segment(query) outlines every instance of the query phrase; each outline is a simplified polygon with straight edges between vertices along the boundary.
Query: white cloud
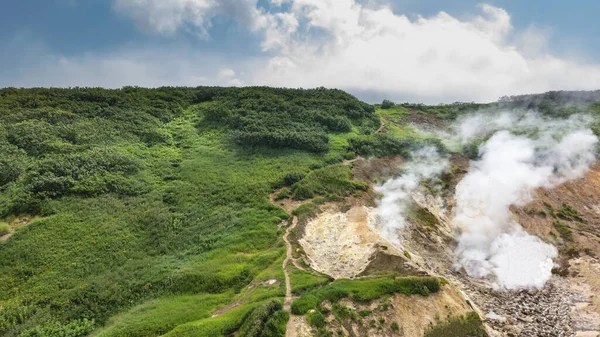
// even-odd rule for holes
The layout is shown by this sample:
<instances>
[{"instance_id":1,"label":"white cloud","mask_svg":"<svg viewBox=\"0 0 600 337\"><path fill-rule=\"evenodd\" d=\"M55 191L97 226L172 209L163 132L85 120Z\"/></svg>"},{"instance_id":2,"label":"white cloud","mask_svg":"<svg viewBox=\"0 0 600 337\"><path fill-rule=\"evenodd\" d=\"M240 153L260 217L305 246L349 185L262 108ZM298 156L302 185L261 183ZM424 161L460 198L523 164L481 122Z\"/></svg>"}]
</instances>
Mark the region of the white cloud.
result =
<instances>
[{"instance_id":1,"label":"white cloud","mask_svg":"<svg viewBox=\"0 0 600 337\"><path fill-rule=\"evenodd\" d=\"M482 14L462 21L443 12L431 17L420 17L415 20L393 13L389 7L365 8L353 0L295 0L291 11L301 21L305 19L308 30L317 29L324 31L329 38L306 38L306 31L296 30L278 53L267 61L265 68L256 69L254 76L256 83L275 85L312 87L320 85L343 88L355 92L377 92L399 101L410 99L431 102L462 100L490 101L507 94L538 92L554 89L591 89L600 85L600 66L582 64L559 58L542 52L547 36L530 28L520 42L543 41L534 48L524 51L510 43L521 36L514 37L509 15L505 10L488 5L481 5Z\"/></svg>"},{"instance_id":2,"label":"white cloud","mask_svg":"<svg viewBox=\"0 0 600 337\"><path fill-rule=\"evenodd\" d=\"M262 54L249 60L245 55L236 55L237 62L231 63L231 56L221 52L222 57L212 57L210 68L195 65L188 48L163 50L157 46L154 51L129 49L101 55L68 56L66 63L50 63L43 72L53 76L42 81L34 74L25 72L16 80L5 78L9 83L69 85L109 84L113 86L133 84L152 86L159 84L189 84L191 78L199 78L203 84L223 84L223 79L213 69L230 68L237 73L234 85L268 85L292 87L312 87L321 86L341 88L371 101L387 98L397 101L419 101L427 103L462 101L491 101L505 95L563 89L572 90L600 88L600 65L554 56L548 50L549 33L533 26L521 33L512 28L510 15L503 9L487 5L474 8L475 15L460 19L443 12L427 17L412 18L394 12L380 1L336 0L271 0L271 13L259 5L257 0L112 0L115 11L130 19L144 31L169 36L181 30L208 39L215 18L222 17L237 21L254 35L262 49ZM151 57L135 57L143 53L166 55L158 65ZM182 77L176 78L163 72L165 67ZM203 54L193 53L203 60ZM66 77L56 69L63 69ZM98 73L100 80L90 73Z\"/></svg>"},{"instance_id":3,"label":"white cloud","mask_svg":"<svg viewBox=\"0 0 600 337\"><path fill-rule=\"evenodd\" d=\"M113 6L116 11L131 18L140 29L164 35L171 35L181 29L187 29L198 34L204 38L208 38L212 19L217 16L225 16L238 21L252 30L258 29L261 25L263 20L261 11L256 8L257 0L115 0Z\"/></svg>"},{"instance_id":4,"label":"white cloud","mask_svg":"<svg viewBox=\"0 0 600 337\"><path fill-rule=\"evenodd\" d=\"M0 87L5 86L27 87L36 86L47 86L60 87L82 86L117 88L127 85L133 85L150 87L167 86L195 86L206 85L239 86L243 84L234 71L227 68L228 60L221 55L195 52L186 49L164 50L154 47L146 49L128 48L121 49L106 53L89 53L78 56L67 56L53 53L47 48L43 46L38 46L31 50L20 48L24 55L29 55L26 61L29 68L20 72L15 78L0 77ZM32 53L36 53L36 58L32 57Z\"/></svg>"}]
</instances>

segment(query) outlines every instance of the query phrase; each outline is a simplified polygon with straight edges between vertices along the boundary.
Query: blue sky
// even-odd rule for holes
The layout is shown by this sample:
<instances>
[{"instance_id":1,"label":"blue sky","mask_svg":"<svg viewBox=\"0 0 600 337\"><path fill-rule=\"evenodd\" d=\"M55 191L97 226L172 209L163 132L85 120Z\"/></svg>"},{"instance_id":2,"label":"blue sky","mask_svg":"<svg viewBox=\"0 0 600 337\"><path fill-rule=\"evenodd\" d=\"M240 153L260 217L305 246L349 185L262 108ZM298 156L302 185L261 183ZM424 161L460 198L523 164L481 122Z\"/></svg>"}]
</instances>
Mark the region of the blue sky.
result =
<instances>
[{"instance_id":1,"label":"blue sky","mask_svg":"<svg viewBox=\"0 0 600 337\"><path fill-rule=\"evenodd\" d=\"M369 101L387 97L397 100L420 100L431 102L462 100L492 100L501 95L556 89L591 89L600 87L594 75L600 75L600 21L596 19L600 9L599 1L517 0L491 0L482 5L479 1L418 0L215 0L8 0L0 9L0 86L100 86L117 87L125 85L272 85L296 87L326 86L344 88Z\"/></svg>"}]
</instances>

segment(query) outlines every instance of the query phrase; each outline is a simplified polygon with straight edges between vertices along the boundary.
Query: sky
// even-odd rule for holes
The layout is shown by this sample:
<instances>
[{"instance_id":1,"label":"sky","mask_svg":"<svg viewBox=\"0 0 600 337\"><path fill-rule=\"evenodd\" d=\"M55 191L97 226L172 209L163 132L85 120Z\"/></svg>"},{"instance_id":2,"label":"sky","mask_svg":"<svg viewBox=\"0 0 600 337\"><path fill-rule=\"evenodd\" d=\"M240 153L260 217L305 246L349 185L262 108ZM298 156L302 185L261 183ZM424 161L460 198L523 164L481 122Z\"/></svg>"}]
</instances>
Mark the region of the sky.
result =
<instances>
[{"instance_id":1,"label":"sky","mask_svg":"<svg viewBox=\"0 0 600 337\"><path fill-rule=\"evenodd\" d=\"M447 103L458 101L490 102L506 95L544 92L550 90L585 90L600 89L600 33L600 2L595 0L491 0L487 2L456 0L3 0L0 9L0 87L119 87L133 85L149 87L214 85L229 86L261 85L310 88L323 86L343 89L368 102L379 102L385 98L400 102Z\"/></svg>"}]
</instances>

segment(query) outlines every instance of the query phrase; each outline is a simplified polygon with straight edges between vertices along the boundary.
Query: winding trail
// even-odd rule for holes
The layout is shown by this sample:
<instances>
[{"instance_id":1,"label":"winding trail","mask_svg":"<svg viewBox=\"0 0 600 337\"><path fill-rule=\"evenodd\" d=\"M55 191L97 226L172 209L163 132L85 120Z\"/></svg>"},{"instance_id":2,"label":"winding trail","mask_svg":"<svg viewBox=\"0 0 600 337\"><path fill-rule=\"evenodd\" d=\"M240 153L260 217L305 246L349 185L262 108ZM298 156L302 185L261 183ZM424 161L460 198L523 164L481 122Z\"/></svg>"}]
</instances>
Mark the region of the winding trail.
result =
<instances>
[{"instance_id":1,"label":"winding trail","mask_svg":"<svg viewBox=\"0 0 600 337\"><path fill-rule=\"evenodd\" d=\"M283 262L282 266L284 274L285 280L286 293L284 301L284 310L290 311L290 314L286 328L286 337L297 337L296 325L295 321L297 317L291 313L291 303L293 299L292 295L292 291L290 277L287 268L288 263L291 259L295 266L296 265L295 261L292 255L292 246L288 239L289 234L296 226L298 222L298 219L295 215L292 220L292 225L287 228L283 236L283 240L286 245L286 257Z\"/></svg>"},{"instance_id":2,"label":"winding trail","mask_svg":"<svg viewBox=\"0 0 600 337\"><path fill-rule=\"evenodd\" d=\"M376 134L377 133L381 132L384 128L385 127L385 123L383 118L381 118L380 123L380 127L376 130Z\"/></svg>"},{"instance_id":3,"label":"winding trail","mask_svg":"<svg viewBox=\"0 0 600 337\"><path fill-rule=\"evenodd\" d=\"M293 262L292 251L292 246L288 239L289 234L291 230L295 228L298 222L297 216L294 216L292 220L292 225L287 228L283 236L283 240L286 245L286 257L283 262L282 266L284 274L285 280L286 293L284 301L284 310L290 310L291 306L292 297L291 284L290 277L287 268L288 263L291 259Z\"/></svg>"}]
</instances>

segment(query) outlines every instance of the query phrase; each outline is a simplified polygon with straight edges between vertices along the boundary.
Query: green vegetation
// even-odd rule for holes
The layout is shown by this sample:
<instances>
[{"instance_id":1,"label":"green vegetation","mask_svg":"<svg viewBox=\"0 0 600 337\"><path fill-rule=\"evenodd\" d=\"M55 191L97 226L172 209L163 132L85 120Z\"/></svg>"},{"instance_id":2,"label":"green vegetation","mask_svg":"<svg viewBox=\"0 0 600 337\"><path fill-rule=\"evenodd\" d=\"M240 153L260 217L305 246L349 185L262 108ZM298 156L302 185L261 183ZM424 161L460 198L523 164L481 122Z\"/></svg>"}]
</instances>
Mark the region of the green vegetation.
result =
<instances>
[{"instance_id":1,"label":"green vegetation","mask_svg":"<svg viewBox=\"0 0 600 337\"><path fill-rule=\"evenodd\" d=\"M275 200L280 200L285 199L290 197L292 192L291 191L289 188L285 187L280 190L275 197Z\"/></svg>"},{"instance_id":2,"label":"green vegetation","mask_svg":"<svg viewBox=\"0 0 600 337\"><path fill-rule=\"evenodd\" d=\"M381 105L381 109L389 109L393 107L394 107L395 103L387 99L384 99Z\"/></svg>"},{"instance_id":3,"label":"green vegetation","mask_svg":"<svg viewBox=\"0 0 600 337\"><path fill-rule=\"evenodd\" d=\"M292 303L292 312L295 314L303 314L312 309L316 309L319 304L326 300L335 303L343 298L350 297L356 301L365 302L397 293L409 294L416 294L427 296L431 292L435 292L439 291L440 285L438 279L434 278L405 278L381 277L379 278L374 278L351 280L337 280L321 288L303 293L301 297Z\"/></svg>"},{"instance_id":4,"label":"green vegetation","mask_svg":"<svg viewBox=\"0 0 600 337\"><path fill-rule=\"evenodd\" d=\"M342 91L321 89L291 91L286 89L264 88L258 88L250 90L232 88L215 97L205 110L205 117L207 121L226 125L233 130L230 134L235 143L245 146L262 146L294 148L317 152L326 152L329 148L327 132L348 132L352 130L353 122L364 127L376 127L378 123L373 107L359 101Z\"/></svg>"},{"instance_id":5,"label":"green vegetation","mask_svg":"<svg viewBox=\"0 0 600 337\"><path fill-rule=\"evenodd\" d=\"M317 310L311 310L307 315L307 320L310 325L319 328L323 327L326 323L323 315Z\"/></svg>"},{"instance_id":6,"label":"green vegetation","mask_svg":"<svg viewBox=\"0 0 600 337\"><path fill-rule=\"evenodd\" d=\"M0 236L2 236L10 232L11 228L9 224L5 222L0 221Z\"/></svg>"},{"instance_id":7,"label":"green vegetation","mask_svg":"<svg viewBox=\"0 0 600 337\"><path fill-rule=\"evenodd\" d=\"M584 222L584 221L581 217L578 211L567 204L563 202L561 209L560 209L556 212L556 216L561 219L569 221L573 221Z\"/></svg>"},{"instance_id":8,"label":"green vegetation","mask_svg":"<svg viewBox=\"0 0 600 337\"><path fill-rule=\"evenodd\" d=\"M392 331L392 332L397 333L399 333L400 329L399 324L395 321L391 323L390 327Z\"/></svg>"},{"instance_id":9,"label":"green vegetation","mask_svg":"<svg viewBox=\"0 0 600 337\"><path fill-rule=\"evenodd\" d=\"M275 300L273 300L255 308L245 320L238 331L239 336L244 337L258 337L265 336L265 327L270 318L274 316L279 316L275 313L282 311L282 302ZM284 315L273 320L271 328L275 330L270 332L277 333L280 329L280 322ZM285 324L283 324L284 328Z\"/></svg>"},{"instance_id":10,"label":"green vegetation","mask_svg":"<svg viewBox=\"0 0 600 337\"><path fill-rule=\"evenodd\" d=\"M298 217L298 221L299 223L303 223L307 221L309 219L315 216L320 210L319 205L313 201L302 205L292 211L292 215L296 216Z\"/></svg>"},{"instance_id":11,"label":"green vegetation","mask_svg":"<svg viewBox=\"0 0 600 337\"><path fill-rule=\"evenodd\" d=\"M385 103L385 109L377 109L340 90L263 88L167 87L152 89L126 87L114 91L96 88L49 89L0 89L0 236L15 228L14 235L0 243L0 335L10 337L45 336L221 336L236 333L251 336L283 336L288 316L279 306L284 293L281 265L285 250L278 225L290 215L269 202L269 194L282 187L276 198L315 199L292 212L303 223L319 211L319 205L328 200L340 200L366 189L366 183L353 180L350 166L339 165L341 161L361 156L409 155L415 149L428 144L446 152L440 140L432 140L400 122L415 116L448 119L481 106L473 103L433 106ZM306 313L327 299L333 303L346 296L364 302L396 293L427 295L440 289L437 278L377 278L328 282L326 277L294 270L292 276L295 293L305 292L293 305L294 312ZM552 93L539 102L548 106L547 113L572 113L558 108L565 95ZM567 221L581 221L579 213L565 205L553 215ZM520 97L503 100L495 105L519 105ZM387 121L383 132L375 132L381 126L380 115ZM279 281L269 286L265 281L273 279ZM328 335L321 327L319 335Z\"/></svg>"},{"instance_id":12,"label":"green vegetation","mask_svg":"<svg viewBox=\"0 0 600 337\"><path fill-rule=\"evenodd\" d=\"M168 332L180 324L209 317L215 309L228 303L231 297L230 293L214 294L184 295L163 298L150 301L135 307L129 311L111 318L108 323L108 327L96 332L95 336L102 337L125 336L137 337L152 336L158 336Z\"/></svg>"},{"instance_id":13,"label":"green vegetation","mask_svg":"<svg viewBox=\"0 0 600 337\"><path fill-rule=\"evenodd\" d=\"M564 223L560 221L555 221L553 224L554 228L555 228L564 240L571 241L572 239L572 230Z\"/></svg>"},{"instance_id":14,"label":"green vegetation","mask_svg":"<svg viewBox=\"0 0 600 337\"><path fill-rule=\"evenodd\" d=\"M305 291L319 286L327 283L331 281L332 279L326 276L314 273L301 270L294 267L289 268L290 272L290 279L292 286L292 292L295 294L299 294Z\"/></svg>"},{"instance_id":15,"label":"green vegetation","mask_svg":"<svg viewBox=\"0 0 600 337\"><path fill-rule=\"evenodd\" d=\"M59 323L50 324L42 327L38 326L26 330L21 333L19 337L55 337L53 336L61 337L80 336L89 334L94 328L94 320L81 319L83 320L75 320L63 325Z\"/></svg>"},{"instance_id":16,"label":"green vegetation","mask_svg":"<svg viewBox=\"0 0 600 337\"><path fill-rule=\"evenodd\" d=\"M446 322L437 325L426 331L424 337L486 337L488 336L481 320L476 312L471 312L464 316L455 317L451 318Z\"/></svg>"},{"instance_id":17,"label":"green vegetation","mask_svg":"<svg viewBox=\"0 0 600 337\"><path fill-rule=\"evenodd\" d=\"M319 194L322 187L344 196L346 192L310 172L349 154L346 138L373 132L380 125L372 107L339 90L298 90L259 88L166 88L150 89L127 87L115 90L77 88L71 89L0 89L0 219L18 216L37 217L0 245L0 336L15 336L67 331L75 337L87 335L92 327L101 336L218 335L238 330L253 309L284 295L281 286L246 288L250 283L274 276L273 267L280 271L283 247L277 225L290 216L268 202L268 194L284 183L292 185L310 176L303 184ZM264 324L275 336L281 329L285 314L274 312ZM237 299L241 305L213 319L206 315ZM359 189L360 183L352 182L352 189Z\"/></svg>"},{"instance_id":18,"label":"green vegetation","mask_svg":"<svg viewBox=\"0 0 600 337\"><path fill-rule=\"evenodd\" d=\"M367 189L369 185L360 181L352 181L351 172L349 166L337 165L332 165L312 171L301 180L292 185L292 190L294 194L293 200L301 200L310 199L318 195L324 195L340 197L344 197L351 193Z\"/></svg>"},{"instance_id":19,"label":"green vegetation","mask_svg":"<svg viewBox=\"0 0 600 337\"><path fill-rule=\"evenodd\" d=\"M407 211L407 217L411 222L420 224L420 226L425 227L434 228L438 225L438 221L436 217L428 210L424 208L417 206L419 205L411 204Z\"/></svg>"}]
</instances>

